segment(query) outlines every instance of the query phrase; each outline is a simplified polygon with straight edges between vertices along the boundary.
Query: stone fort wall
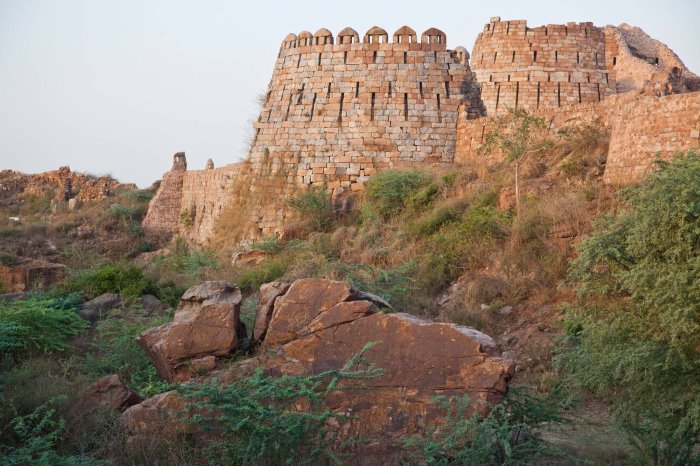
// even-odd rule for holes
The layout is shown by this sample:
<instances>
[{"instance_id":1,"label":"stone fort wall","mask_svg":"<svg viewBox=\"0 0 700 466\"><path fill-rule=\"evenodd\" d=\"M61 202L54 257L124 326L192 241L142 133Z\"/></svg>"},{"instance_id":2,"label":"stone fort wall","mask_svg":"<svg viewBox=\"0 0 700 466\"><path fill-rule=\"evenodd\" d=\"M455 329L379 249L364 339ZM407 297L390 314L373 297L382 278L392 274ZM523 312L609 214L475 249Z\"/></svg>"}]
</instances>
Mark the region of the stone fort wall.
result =
<instances>
[{"instance_id":1,"label":"stone fort wall","mask_svg":"<svg viewBox=\"0 0 700 466\"><path fill-rule=\"evenodd\" d=\"M464 47L448 49L445 34L433 27L420 35L405 25L391 35L376 26L362 36L348 27L335 36L326 29L289 35L283 40L255 128L255 136L246 162L190 172L178 162L165 176L144 223L147 231L181 234L193 242L207 243L218 229L237 231L245 240L281 234L284 226L299 220L285 203L284 198L315 187L327 188L335 200L363 188L365 182L379 170L417 165L498 163L497 155L485 160L476 154L492 120L510 108L523 108L546 117L555 127L597 117L612 130L605 181L618 184L636 181L648 168L658 152L666 156L681 148L697 146L700 95L696 91L700 82L665 45L648 37L643 31L627 26L598 28L587 22L529 28L525 21L504 21L493 17L478 37L471 57Z\"/></svg>"}]
</instances>

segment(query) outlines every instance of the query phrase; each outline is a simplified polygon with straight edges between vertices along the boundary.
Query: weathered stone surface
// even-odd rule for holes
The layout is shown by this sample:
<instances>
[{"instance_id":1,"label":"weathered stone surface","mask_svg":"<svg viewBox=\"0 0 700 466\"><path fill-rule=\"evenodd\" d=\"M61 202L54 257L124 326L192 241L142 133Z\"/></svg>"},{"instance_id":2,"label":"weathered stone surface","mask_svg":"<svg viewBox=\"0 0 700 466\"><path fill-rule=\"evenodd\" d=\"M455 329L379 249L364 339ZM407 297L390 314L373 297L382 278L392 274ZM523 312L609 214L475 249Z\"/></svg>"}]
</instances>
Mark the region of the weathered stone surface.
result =
<instances>
[{"instance_id":1,"label":"weathered stone surface","mask_svg":"<svg viewBox=\"0 0 700 466\"><path fill-rule=\"evenodd\" d=\"M271 283L263 284L260 289L259 303L252 332L252 345L259 343L265 338L266 332L274 310L274 306L276 299L287 291L290 285L282 282L273 282Z\"/></svg>"},{"instance_id":2,"label":"weathered stone surface","mask_svg":"<svg viewBox=\"0 0 700 466\"><path fill-rule=\"evenodd\" d=\"M513 368L513 361L501 357L494 341L486 335L473 329L451 324L430 322L408 314L376 312L374 303L364 300L352 300L352 288L346 283L315 279L294 282L283 296L277 297L265 340L265 351L257 356L212 374L221 383L228 383L260 366L267 374L317 374L342 367L369 342L380 342L365 352L364 358L385 371L380 377L363 380L343 380L340 386L366 385L368 390L336 390L325 400L332 410L350 415L338 428L342 438L355 435L379 439L372 444L361 447L364 464L378 464L392 460L400 448L398 437L419 430L422 425L439 425L444 414L432 401L436 395L470 397L472 409L483 411L489 409L482 402L498 403L506 390ZM177 394L171 391L129 409L124 415L130 429L136 434L152 431L154 425L185 429L194 434L194 426L177 425L171 410L182 403ZM268 288L268 296L276 295Z\"/></svg>"},{"instance_id":3,"label":"weathered stone surface","mask_svg":"<svg viewBox=\"0 0 700 466\"><path fill-rule=\"evenodd\" d=\"M109 375L100 379L89 389L88 394L97 405L116 411L141 403L143 400L137 393L125 385L120 379L118 375Z\"/></svg>"},{"instance_id":4,"label":"weathered stone surface","mask_svg":"<svg viewBox=\"0 0 700 466\"><path fill-rule=\"evenodd\" d=\"M2 289L7 292L19 292L39 290L44 289L62 280L65 276L65 266L61 264L57 264L24 257L6 256L0 266L0 283L2 283Z\"/></svg>"},{"instance_id":5,"label":"weathered stone surface","mask_svg":"<svg viewBox=\"0 0 700 466\"><path fill-rule=\"evenodd\" d=\"M144 331L137 340L149 355L162 378L168 381L185 381L193 375L192 360L210 356L224 356L237 348L246 334L245 327L240 320L240 302L242 298L240 290L236 286L224 281L206 281L188 289L182 297L172 322ZM201 361L194 372L210 365Z\"/></svg>"},{"instance_id":6,"label":"weathered stone surface","mask_svg":"<svg viewBox=\"0 0 700 466\"><path fill-rule=\"evenodd\" d=\"M94 324L96 322L108 316L111 311L121 305L120 295L115 293L105 293L83 304L78 311L80 317Z\"/></svg>"},{"instance_id":7,"label":"weathered stone surface","mask_svg":"<svg viewBox=\"0 0 700 466\"><path fill-rule=\"evenodd\" d=\"M265 339L265 346L282 345L302 335L309 333L308 324L322 313L330 309L335 305L348 299L352 293L352 288L348 283L317 279L301 279L293 283L284 295L276 300L275 307Z\"/></svg>"}]
</instances>

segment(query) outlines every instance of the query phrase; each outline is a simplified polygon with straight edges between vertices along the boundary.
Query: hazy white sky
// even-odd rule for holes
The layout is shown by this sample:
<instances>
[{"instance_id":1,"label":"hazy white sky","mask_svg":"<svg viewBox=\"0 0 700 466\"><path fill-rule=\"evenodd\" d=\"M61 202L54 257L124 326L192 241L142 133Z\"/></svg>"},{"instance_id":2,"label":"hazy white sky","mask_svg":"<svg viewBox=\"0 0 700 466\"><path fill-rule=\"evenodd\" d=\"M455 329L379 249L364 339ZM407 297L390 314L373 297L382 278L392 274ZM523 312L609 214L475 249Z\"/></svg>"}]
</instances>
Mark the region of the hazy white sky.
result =
<instances>
[{"instance_id":1,"label":"hazy white sky","mask_svg":"<svg viewBox=\"0 0 700 466\"><path fill-rule=\"evenodd\" d=\"M255 117L255 96L266 90L281 40L287 33L328 27L334 34L349 25L362 34L373 25L383 26L390 33L406 23L419 33L434 25L447 33L449 49L463 44L470 51L479 31L492 15L508 19L527 19L530 26L571 21L591 21L598 25L627 23L641 27L650 35L669 45L694 73L700 72L700 0L633 1L567 0L554 2L536 1L364 1L307 1L61 0L0 0L0 167L35 173L68 165L74 170L98 174L109 173L121 180L147 186L170 167L172 153L186 151L189 168L202 168L210 156L218 166L244 159L249 120Z\"/></svg>"}]
</instances>

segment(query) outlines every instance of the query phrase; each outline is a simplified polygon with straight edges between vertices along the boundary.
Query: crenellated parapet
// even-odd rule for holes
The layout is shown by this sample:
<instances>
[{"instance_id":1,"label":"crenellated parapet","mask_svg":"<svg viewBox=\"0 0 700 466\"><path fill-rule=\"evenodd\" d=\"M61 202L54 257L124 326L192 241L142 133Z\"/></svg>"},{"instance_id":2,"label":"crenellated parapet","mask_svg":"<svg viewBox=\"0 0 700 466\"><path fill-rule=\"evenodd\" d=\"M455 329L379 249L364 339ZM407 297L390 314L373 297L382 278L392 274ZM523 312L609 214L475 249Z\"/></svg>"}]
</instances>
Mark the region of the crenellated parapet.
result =
<instances>
[{"instance_id":1,"label":"crenellated parapet","mask_svg":"<svg viewBox=\"0 0 700 466\"><path fill-rule=\"evenodd\" d=\"M391 36L386 30L377 25L367 30L360 41L360 35L353 29L348 27L339 32L336 39L329 30L324 28L320 29L313 34L308 31L303 31L297 34L291 33L285 37L280 47L280 55L293 55L309 53L325 53L357 51L401 51L428 52L443 51L447 50L447 39L445 33L436 28L430 28L422 33L419 42L417 32L408 26L403 26L395 31Z\"/></svg>"}]
</instances>

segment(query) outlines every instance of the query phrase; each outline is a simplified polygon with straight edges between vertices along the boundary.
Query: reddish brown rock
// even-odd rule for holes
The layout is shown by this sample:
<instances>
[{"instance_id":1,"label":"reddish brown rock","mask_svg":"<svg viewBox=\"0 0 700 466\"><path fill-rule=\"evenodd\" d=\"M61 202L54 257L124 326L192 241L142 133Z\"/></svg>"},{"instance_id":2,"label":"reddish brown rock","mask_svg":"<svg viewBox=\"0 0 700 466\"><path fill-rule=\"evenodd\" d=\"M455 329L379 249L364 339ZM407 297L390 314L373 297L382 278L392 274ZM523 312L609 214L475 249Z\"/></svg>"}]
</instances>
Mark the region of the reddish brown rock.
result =
<instances>
[{"instance_id":1,"label":"reddish brown rock","mask_svg":"<svg viewBox=\"0 0 700 466\"><path fill-rule=\"evenodd\" d=\"M424 426L441 424L445 413L432 402L436 395L460 397L469 396L473 410L486 411L489 403L498 403L505 393L513 368L513 362L500 356L499 348L490 337L471 328L451 324L430 322L405 313L380 313L372 301L353 299L356 295L348 283L314 279L296 281L283 296L277 297L274 307L274 314L269 324L263 354L211 374L220 383L229 383L259 367L271 375L296 374L317 374L341 368L369 342L379 342L365 352L364 358L385 372L379 377L359 380L343 379L338 387L365 385L367 390L336 390L326 398L327 406L334 411L350 415L338 427L341 440L351 436L375 437L378 441L361 447L364 464L379 464L395 460L400 448L400 437L420 430ZM125 413L130 429L137 434L151 432L152 423L174 423L175 416L166 416L163 410L182 403L177 394L170 392L131 408ZM195 434L195 426L177 426Z\"/></svg>"},{"instance_id":2,"label":"reddish brown rock","mask_svg":"<svg viewBox=\"0 0 700 466\"><path fill-rule=\"evenodd\" d=\"M289 287L289 283L275 282L263 284L260 289L259 305L256 314L251 343L254 345L262 341L265 337L269 323L272 317L275 302L279 296L284 295Z\"/></svg>"},{"instance_id":3,"label":"reddish brown rock","mask_svg":"<svg viewBox=\"0 0 700 466\"><path fill-rule=\"evenodd\" d=\"M306 326L320 314L326 311L335 305L348 299L352 294L352 289L349 283L318 279L303 279L295 281L283 297L278 298L275 304L272 318L265 339L265 345L281 345L293 340L298 336L308 333Z\"/></svg>"},{"instance_id":4,"label":"reddish brown rock","mask_svg":"<svg viewBox=\"0 0 700 466\"><path fill-rule=\"evenodd\" d=\"M137 340L152 360L162 378L170 382L187 380L196 372L212 366L211 359L201 360L205 357L223 356L235 350L246 335L245 327L240 320L240 310L241 292L236 286L224 281L210 281L201 283L186 291L181 300L172 322L143 332ZM194 372L192 368L194 359L198 360Z\"/></svg>"},{"instance_id":5,"label":"reddish brown rock","mask_svg":"<svg viewBox=\"0 0 700 466\"><path fill-rule=\"evenodd\" d=\"M143 400L137 393L125 385L120 379L118 375L109 375L98 380L90 389L88 394L97 405L116 411L125 408L141 403Z\"/></svg>"}]
</instances>

